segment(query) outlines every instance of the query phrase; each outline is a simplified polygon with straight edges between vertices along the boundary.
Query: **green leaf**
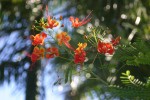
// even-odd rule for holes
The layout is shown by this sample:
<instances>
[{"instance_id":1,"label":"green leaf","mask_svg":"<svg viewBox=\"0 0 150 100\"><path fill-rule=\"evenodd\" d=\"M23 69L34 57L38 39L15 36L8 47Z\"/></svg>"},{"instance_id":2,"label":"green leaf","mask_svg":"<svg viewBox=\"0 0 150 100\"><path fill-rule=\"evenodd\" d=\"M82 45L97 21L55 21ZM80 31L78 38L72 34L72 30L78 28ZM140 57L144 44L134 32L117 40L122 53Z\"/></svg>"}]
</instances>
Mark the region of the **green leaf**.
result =
<instances>
[{"instance_id":1,"label":"green leaf","mask_svg":"<svg viewBox=\"0 0 150 100\"><path fill-rule=\"evenodd\" d=\"M69 82L73 81L72 80L72 68L70 68L69 78Z\"/></svg>"},{"instance_id":2,"label":"green leaf","mask_svg":"<svg viewBox=\"0 0 150 100\"><path fill-rule=\"evenodd\" d=\"M54 86L58 84L59 84L59 80L55 81L57 82L54 82L53 86L54 84Z\"/></svg>"},{"instance_id":3,"label":"green leaf","mask_svg":"<svg viewBox=\"0 0 150 100\"><path fill-rule=\"evenodd\" d=\"M126 75L130 76L128 75L130 75L130 71L128 69L126 72Z\"/></svg>"},{"instance_id":4,"label":"green leaf","mask_svg":"<svg viewBox=\"0 0 150 100\"><path fill-rule=\"evenodd\" d=\"M69 82L68 81L68 78L70 67L68 67L65 73L65 83Z\"/></svg>"}]
</instances>

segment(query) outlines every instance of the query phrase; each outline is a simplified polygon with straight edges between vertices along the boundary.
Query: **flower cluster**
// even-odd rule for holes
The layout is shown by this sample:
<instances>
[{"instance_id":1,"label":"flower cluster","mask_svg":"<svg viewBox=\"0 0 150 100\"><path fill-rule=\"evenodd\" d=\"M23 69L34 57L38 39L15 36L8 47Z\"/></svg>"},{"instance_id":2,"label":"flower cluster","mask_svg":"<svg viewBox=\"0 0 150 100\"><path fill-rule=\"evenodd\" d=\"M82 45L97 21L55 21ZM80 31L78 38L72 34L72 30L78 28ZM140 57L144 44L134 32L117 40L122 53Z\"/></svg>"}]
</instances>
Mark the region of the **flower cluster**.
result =
<instances>
[{"instance_id":1,"label":"flower cluster","mask_svg":"<svg viewBox=\"0 0 150 100\"><path fill-rule=\"evenodd\" d=\"M44 43L45 38L47 37L47 34L46 34L43 32L39 34L34 35L36 36L31 35L30 38L32 41L32 45L35 46L31 55L30 54L31 60L33 63L40 59L40 58L44 58L46 55L46 58L53 58L54 56L58 56L59 54L58 49L54 47L50 47L45 50L45 49L46 48L42 47Z\"/></svg>"},{"instance_id":2,"label":"flower cluster","mask_svg":"<svg viewBox=\"0 0 150 100\"><path fill-rule=\"evenodd\" d=\"M30 38L32 41L32 45L35 45L33 46L38 45L43 45L44 41L44 40L47 36L48 35L43 32L39 34L34 35L36 36L32 35L31 34Z\"/></svg>"},{"instance_id":3,"label":"flower cluster","mask_svg":"<svg viewBox=\"0 0 150 100\"><path fill-rule=\"evenodd\" d=\"M32 62L36 62L36 60L41 59L39 58L44 57L44 53L45 49L41 47L42 48L40 48L36 46L35 48L34 46L34 49L31 55L31 60Z\"/></svg>"},{"instance_id":4,"label":"flower cluster","mask_svg":"<svg viewBox=\"0 0 150 100\"><path fill-rule=\"evenodd\" d=\"M58 48L54 47L51 47L47 48L46 52L47 50L46 58L49 58L47 59L52 58L56 56L59 56Z\"/></svg>"},{"instance_id":5,"label":"flower cluster","mask_svg":"<svg viewBox=\"0 0 150 100\"><path fill-rule=\"evenodd\" d=\"M76 64L81 64L82 66L85 61L86 57L88 52L86 51L90 51L91 47L87 47L88 43L93 47L97 48L97 52L101 54L106 54L113 55L115 51L115 47L118 45L121 38L122 37L117 37L116 39L112 39L112 41L108 42L104 42L104 37L99 38L98 35L99 33L92 32L86 37L91 37L89 38L85 38L88 40L84 43L80 43L80 41L78 41L78 45L73 45L69 42L72 41L72 40L68 33L64 31L57 33L56 31L55 37L53 33L47 33L48 31L46 30L51 29L61 26L60 29L63 25L64 27L64 24L61 24L61 20L63 20L63 18L61 15L59 19L57 19L53 17L48 15L48 7L47 9L47 18L45 19L42 18L39 22L37 22L39 26L37 28L35 25L35 29L39 30L38 31L42 28L42 29L39 33L34 36L35 35L31 35L30 38L32 42L32 45L35 46L31 55L30 56L32 62L35 62L40 59L46 57L44 58L51 59L49 58L59 57L63 58L61 54L64 52L60 53L58 53L62 51L61 49L62 49L67 50L70 55L71 60ZM90 21L91 21L91 16L90 18L91 13L90 11L90 14L82 20L80 22L79 18L71 16L68 20L71 22L73 28L77 28L83 25L84 25ZM50 36L54 39L57 44L55 46L45 47L45 42L44 44L45 39L49 36ZM75 50L74 46L75 47L78 46ZM90 29L93 31L94 31L92 28ZM40 29L38 29L39 27L40 25ZM60 47L64 46L63 47L63 48ZM70 58L65 58L68 59ZM84 38L83 40L85 40ZM65 46L65 49L64 48Z\"/></svg>"},{"instance_id":6,"label":"flower cluster","mask_svg":"<svg viewBox=\"0 0 150 100\"><path fill-rule=\"evenodd\" d=\"M90 14L81 21L79 21L79 18L74 18L72 15L69 19L72 23L72 27L78 28L79 27L87 23L91 20L91 18L87 18L91 15L91 11Z\"/></svg>"},{"instance_id":7,"label":"flower cluster","mask_svg":"<svg viewBox=\"0 0 150 100\"><path fill-rule=\"evenodd\" d=\"M117 37L116 39L111 41L112 42L104 42L99 40L98 42L98 46L97 49L99 53L104 54L108 54L112 55L113 54L115 50L114 51L114 46L116 46L119 42L121 38L122 37Z\"/></svg>"},{"instance_id":8,"label":"flower cluster","mask_svg":"<svg viewBox=\"0 0 150 100\"><path fill-rule=\"evenodd\" d=\"M53 28L58 26L59 24L57 20L53 19L49 16L47 18L47 24L43 27L48 28L53 29Z\"/></svg>"},{"instance_id":9,"label":"flower cluster","mask_svg":"<svg viewBox=\"0 0 150 100\"><path fill-rule=\"evenodd\" d=\"M86 49L87 43L82 44L84 43L80 43L79 42L78 47L74 52L75 53L74 56L74 61L76 64L81 63L82 64L85 60L86 52L84 50L85 47Z\"/></svg>"}]
</instances>

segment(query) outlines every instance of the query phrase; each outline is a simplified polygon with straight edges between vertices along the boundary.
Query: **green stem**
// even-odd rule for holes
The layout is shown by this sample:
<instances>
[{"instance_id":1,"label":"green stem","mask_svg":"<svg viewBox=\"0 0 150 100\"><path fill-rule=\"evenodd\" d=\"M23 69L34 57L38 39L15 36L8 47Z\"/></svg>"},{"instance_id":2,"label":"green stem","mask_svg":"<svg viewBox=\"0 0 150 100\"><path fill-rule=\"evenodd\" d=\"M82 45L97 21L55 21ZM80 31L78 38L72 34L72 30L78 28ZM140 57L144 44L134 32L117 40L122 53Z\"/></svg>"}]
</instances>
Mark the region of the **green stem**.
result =
<instances>
[{"instance_id":1,"label":"green stem","mask_svg":"<svg viewBox=\"0 0 150 100\"><path fill-rule=\"evenodd\" d=\"M47 29L46 31L50 37L56 41L56 40Z\"/></svg>"},{"instance_id":2,"label":"green stem","mask_svg":"<svg viewBox=\"0 0 150 100\"><path fill-rule=\"evenodd\" d=\"M87 41L92 45L96 44L95 43L91 38L87 38Z\"/></svg>"},{"instance_id":3,"label":"green stem","mask_svg":"<svg viewBox=\"0 0 150 100\"><path fill-rule=\"evenodd\" d=\"M94 58L93 62L91 63L93 64L98 54L98 52Z\"/></svg>"},{"instance_id":4,"label":"green stem","mask_svg":"<svg viewBox=\"0 0 150 100\"><path fill-rule=\"evenodd\" d=\"M79 73L84 71L88 71L88 69L85 69L81 70L78 72L73 73L72 75L75 75Z\"/></svg>"},{"instance_id":5,"label":"green stem","mask_svg":"<svg viewBox=\"0 0 150 100\"><path fill-rule=\"evenodd\" d=\"M103 84L108 85L108 83L106 82L93 72L90 70L90 71L97 79L103 83Z\"/></svg>"},{"instance_id":6,"label":"green stem","mask_svg":"<svg viewBox=\"0 0 150 100\"><path fill-rule=\"evenodd\" d=\"M93 30L94 36L94 38L97 45L98 42L96 36L95 30L94 32Z\"/></svg>"},{"instance_id":7,"label":"green stem","mask_svg":"<svg viewBox=\"0 0 150 100\"><path fill-rule=\"evenodd\" d=\"M93 79L98 80L100 79L96 78L86 78L88 79L92 79L95 80Z\"/></svg>"},{"instance_id":8,"label":"green stem","mask_svg":"<svg viewBox=\"0 0 150 100\"><path fill-rule=\"evenodd\" d=\"M70 61L70 60L61 56L56 56L62 59ZM71 62L72 62L72 61L71 60Z\"/></svg>"}]
</instances>

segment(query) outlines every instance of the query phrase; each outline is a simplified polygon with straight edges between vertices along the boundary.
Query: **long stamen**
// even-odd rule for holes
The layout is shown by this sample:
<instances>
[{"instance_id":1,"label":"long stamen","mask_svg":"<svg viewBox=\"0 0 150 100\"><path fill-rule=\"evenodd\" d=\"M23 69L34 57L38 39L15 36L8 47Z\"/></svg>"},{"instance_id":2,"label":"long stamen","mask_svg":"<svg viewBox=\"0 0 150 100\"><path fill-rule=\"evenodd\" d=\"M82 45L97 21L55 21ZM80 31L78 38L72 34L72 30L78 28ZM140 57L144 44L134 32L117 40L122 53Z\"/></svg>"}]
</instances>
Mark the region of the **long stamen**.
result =
<instances>
[{"instance_id":1,"label":"long stamen","mask_svg":"<svg viewBox=\"0 0 150 100\"><path fill-rule=\"evenodd\" d=\"M81 26L85 24L91 20L91 18L88 19L83 22L84 21L80 22L81 23L77 26Z\"/></svg>"},{"instance_id":2,"label":"long stamen","mask_svg":"<svg viewBox=\"0 0 150 100\"><path fill-rule=\"evenodd\" d=\"M89 16L91 15L92 11L81 21L82 22L83 22L88 19ZM91 18L90 17L90 19L91 19Z\"/></svg>"},{"instance_id":3,"label":"long stamen","mask_svg":"<svg viewBox=\"0 0 150 100\"><path fill-rule=\"evenodd\" d=\"M74 51L74 49L69 43L64 41L64 44L70 49Z\"/></svg>"},{"instance_id":4,"label":"long stamen","mask_svg":"<svg viewBox=\"0 0 150 100\"><path fill-rule=\"evenodd\" d=\"M46 5L46 12L47 18L49 14L48 13L48 5Z\"/></svg>"}]
</instances>

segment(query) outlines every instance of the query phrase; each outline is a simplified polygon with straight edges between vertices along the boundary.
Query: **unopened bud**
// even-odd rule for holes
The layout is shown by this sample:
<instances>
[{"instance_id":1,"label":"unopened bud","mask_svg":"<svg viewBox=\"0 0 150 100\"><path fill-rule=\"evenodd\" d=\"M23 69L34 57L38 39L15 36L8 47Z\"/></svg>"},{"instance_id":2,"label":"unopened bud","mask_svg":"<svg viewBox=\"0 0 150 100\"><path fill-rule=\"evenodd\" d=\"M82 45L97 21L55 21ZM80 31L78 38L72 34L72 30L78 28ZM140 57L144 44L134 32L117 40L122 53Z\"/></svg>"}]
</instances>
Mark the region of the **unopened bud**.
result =
<instances>
[{"instance_id":1,"label":"unopened bud","mask_svg":"<svg viewBox=\"0 0 150 100\"><path fill-rule=\"evenodd\" d=\"M63 16L59 16L61 17L58 19L62 20L63 18Z\"/></svg>"}]
</instances>

